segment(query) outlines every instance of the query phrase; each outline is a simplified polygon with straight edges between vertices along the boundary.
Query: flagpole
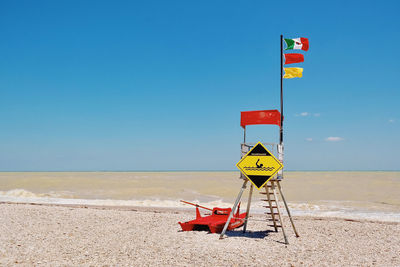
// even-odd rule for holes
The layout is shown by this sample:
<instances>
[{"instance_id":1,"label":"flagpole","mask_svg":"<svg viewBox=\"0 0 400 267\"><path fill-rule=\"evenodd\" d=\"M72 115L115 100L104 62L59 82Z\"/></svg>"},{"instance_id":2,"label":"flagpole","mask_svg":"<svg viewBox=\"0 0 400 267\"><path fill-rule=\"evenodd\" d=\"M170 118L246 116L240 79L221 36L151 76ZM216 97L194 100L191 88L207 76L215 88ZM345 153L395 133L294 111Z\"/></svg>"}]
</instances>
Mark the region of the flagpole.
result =
<instances>
[{"instance_id":1,"label":"flagpole","mask_svg":"<svg viewBox=\"0 0 400 267\"><path fill-rule=\"evenodd\" d=\"M280 35L280 97L281 115L280 122L281 120L280 131L280 145L284 144L283 143L283 35Z\"/></svg>"}]
</instances>

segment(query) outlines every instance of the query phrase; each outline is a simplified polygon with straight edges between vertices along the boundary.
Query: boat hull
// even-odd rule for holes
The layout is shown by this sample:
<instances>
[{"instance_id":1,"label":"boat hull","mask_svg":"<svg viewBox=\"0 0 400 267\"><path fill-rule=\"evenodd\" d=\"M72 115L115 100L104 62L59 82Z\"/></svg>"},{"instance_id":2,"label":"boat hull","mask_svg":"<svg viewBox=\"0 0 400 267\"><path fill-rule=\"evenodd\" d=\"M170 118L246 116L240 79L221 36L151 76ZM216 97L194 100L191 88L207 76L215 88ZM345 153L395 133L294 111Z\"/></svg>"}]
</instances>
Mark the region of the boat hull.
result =
<instances>
[{"instance_id":1,"label":"boat hull","mask_svg":"<svg viewBox=\"0 0 400 267\"><path fill-rule=\"evenodd\" d=\"M199 213L197 213L197 218L193 220L186 222L179 222L183 232L184 231L208 230L212 233L221 233L225 224L228 219L231 209L226 209L214 208L212 215L201 217ZM228 230L232 230L236 228L240 227L244 224L246 213L238 214L237 212L230 221L228 226Z\"/></svg>"}]
</instances>

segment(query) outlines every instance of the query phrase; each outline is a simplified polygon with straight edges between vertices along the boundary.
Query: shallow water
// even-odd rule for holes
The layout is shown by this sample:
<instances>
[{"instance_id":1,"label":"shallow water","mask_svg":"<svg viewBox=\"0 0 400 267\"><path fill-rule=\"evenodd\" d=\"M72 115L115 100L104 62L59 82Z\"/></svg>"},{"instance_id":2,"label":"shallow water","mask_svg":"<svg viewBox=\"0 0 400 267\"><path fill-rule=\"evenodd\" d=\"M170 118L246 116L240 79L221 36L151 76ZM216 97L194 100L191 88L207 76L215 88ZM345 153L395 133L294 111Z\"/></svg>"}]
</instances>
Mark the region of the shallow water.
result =
<instances>
[{"instance_id":1,"label":"shallow water","mask_svg":"<svg viewBox=\"0 0 400 267\"><path fill-rule=\"evenodd\" d=\"M1 172L0 177L0 201L44 203L113 205L123 205L171 207L184 207L180 199L197 202L210 207L215 206L227 207L231 206L242 184L238 172ZM400 172L286 172L282 186L287 200L295 215L305 214L310 215L361 218L388 221L400 221ZM256 189L253 199L252 212L263 213L261 198ZM246 193L243 197L243 202L247 201Z\"/></svg>"}]
</instances>

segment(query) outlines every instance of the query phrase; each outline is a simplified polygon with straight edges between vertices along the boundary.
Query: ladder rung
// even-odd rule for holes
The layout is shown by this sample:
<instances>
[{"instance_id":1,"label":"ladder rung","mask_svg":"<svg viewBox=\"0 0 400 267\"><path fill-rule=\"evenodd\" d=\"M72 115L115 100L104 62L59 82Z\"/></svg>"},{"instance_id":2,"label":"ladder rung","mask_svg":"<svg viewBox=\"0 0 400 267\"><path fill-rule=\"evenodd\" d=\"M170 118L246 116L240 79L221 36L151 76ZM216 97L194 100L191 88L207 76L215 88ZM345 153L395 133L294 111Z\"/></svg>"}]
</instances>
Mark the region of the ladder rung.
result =
<instances>
[{"instance_id":1,"label":"ladder rung","mask_svg":"<svg viewBox=\"0 0 400 267\"><path fill-rule=\"evenodd\" d=\"M268 193L264 192L260 192L260 194L262 194L266 195ZM273 195L274 193L273 192L269 192L268 194Z\"/></svg>"},{"instance_id":2,"label":"ladder rung","mask_svg":"<svg viewBox=\"0 0 400 267\"><path fill-rule=\"evenodd\" d=\"M278 215L280 214L276 213L267 212L264 214L271 215Z\"/></svg>"},{"instance_id":3,"label":"ladder rung","mask_svg":"<svg viewBox=\"0 0 400 267\"><path fill-rule=\"evenodd\" d=\"M262 207L271 208L277 208L277 206L264 206Z\"/></svg>"},{"instance_id":4,"label":"ladder rung","mask_svg":"<svg viewBox=\"0 0 400 267\"><path fill-rule=\"evenodd\" d=\"M273 225L269 225L267 226L274 227L283 227L280 225L275 225L277 226Z\"/></svg>"},{"instance_id":5,"label":"ladder rung","mask_svg":"<svg viewBox=\"0 0 400 267\"><path fill-rule=\"evenodd\" d=\"M276 203L276 200L274 199L269 199L271 200L265 199L261 199L261 201L275 201Z\"/></svg>"}]
</instances>

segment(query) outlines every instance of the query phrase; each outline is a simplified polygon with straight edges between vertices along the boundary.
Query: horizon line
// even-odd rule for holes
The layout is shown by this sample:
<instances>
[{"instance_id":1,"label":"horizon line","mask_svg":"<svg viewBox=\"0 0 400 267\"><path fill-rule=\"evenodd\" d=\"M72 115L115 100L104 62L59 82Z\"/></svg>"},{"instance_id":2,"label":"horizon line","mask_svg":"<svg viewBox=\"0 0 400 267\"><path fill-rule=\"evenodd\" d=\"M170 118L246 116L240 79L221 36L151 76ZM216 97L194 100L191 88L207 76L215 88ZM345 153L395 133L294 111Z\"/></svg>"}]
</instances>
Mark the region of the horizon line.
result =
<instances>
[{"instance_id":1,"label":"horizon line","mask_svg":"<svg viewBox=\"0 0 400 267\"><path fill-rule=\"evenodd\" d=\"M241 172L238 170L0 170L0 173L11 172ZM319 170L284 170L287 172L400 172L400 170L392 170L388 169L388 170L383 169L371 170L333 170L321 169Z\"/></svg>"}]
</instances>

